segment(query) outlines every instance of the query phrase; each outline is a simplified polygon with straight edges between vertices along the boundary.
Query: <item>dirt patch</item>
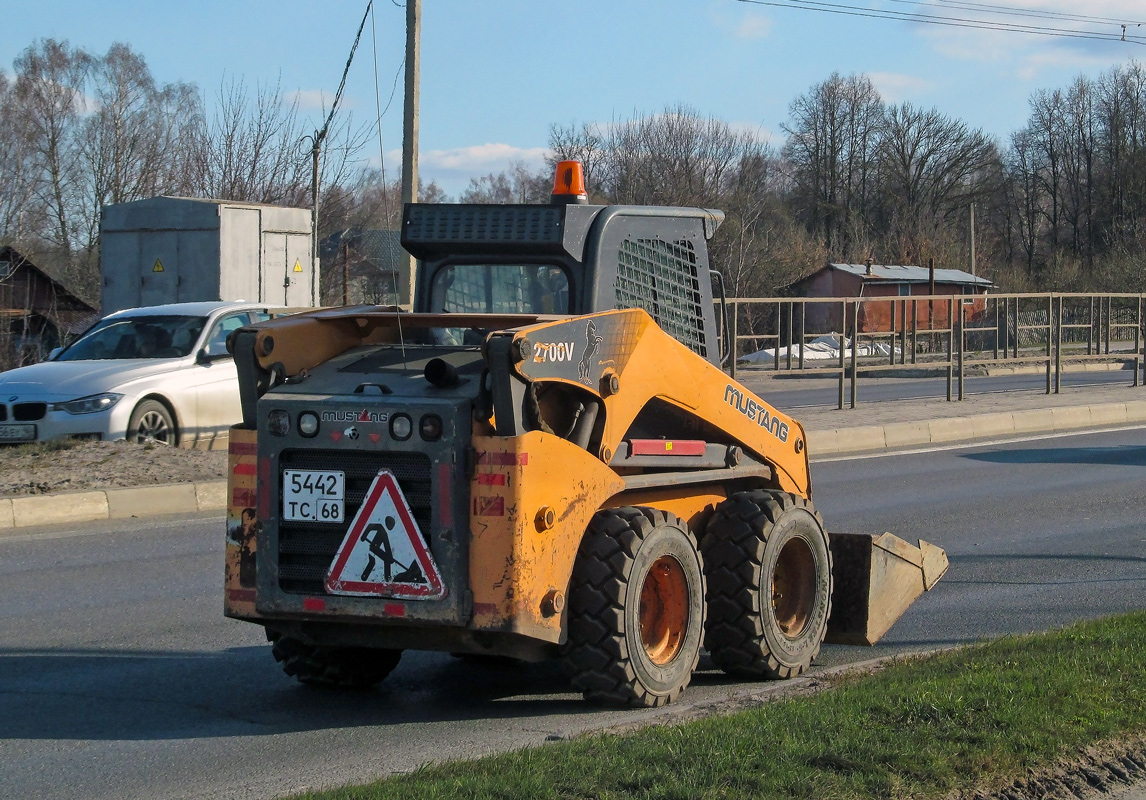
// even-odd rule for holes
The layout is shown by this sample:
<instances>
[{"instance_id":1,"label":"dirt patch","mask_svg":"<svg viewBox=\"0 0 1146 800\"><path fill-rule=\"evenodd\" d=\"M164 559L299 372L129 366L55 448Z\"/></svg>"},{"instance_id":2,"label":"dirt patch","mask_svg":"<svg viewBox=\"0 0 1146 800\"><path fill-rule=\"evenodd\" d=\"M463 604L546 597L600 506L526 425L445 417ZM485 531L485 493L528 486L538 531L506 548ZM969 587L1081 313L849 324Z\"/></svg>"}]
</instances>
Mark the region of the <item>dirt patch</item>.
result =
<instances>
[{"instance_id":1,"label":"dirt patch","mask_svg":"<svg viewBox=\"0 0 1146 800\"><path fill-rule=\"evenodd\" d=\"M1025 776L998 790L954 795L950 800L1090 800L1094 798L1116 796L1131 786L1137 786L1146 794L1146 737L1142 736L1096 744L1070 757L1061 760L1051 768L1032 771Z\"/></svg>"},{"instance_id":2,"label":"dirt patch","mask_svg":"<svg viewBox=\"0 0 1146 800\"><path fill-rule=\"evenodd\" d=\"M63 442L0 448L0 497L11 497L130 487L226 480L227 456L226 450L204 451L122 442Z\"/></svg>"}]
</instances>

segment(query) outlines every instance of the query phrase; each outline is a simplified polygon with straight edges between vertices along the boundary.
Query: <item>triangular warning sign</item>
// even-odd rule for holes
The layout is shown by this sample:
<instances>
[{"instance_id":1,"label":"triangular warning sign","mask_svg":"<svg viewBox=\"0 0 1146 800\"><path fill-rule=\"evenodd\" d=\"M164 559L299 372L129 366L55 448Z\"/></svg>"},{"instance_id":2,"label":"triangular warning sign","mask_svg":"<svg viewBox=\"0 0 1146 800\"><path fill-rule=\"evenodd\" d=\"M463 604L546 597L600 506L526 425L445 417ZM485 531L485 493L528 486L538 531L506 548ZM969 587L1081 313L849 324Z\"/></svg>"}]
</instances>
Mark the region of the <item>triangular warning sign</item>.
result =
<instances>
[{"instance_id":1,"label":"triangular warning sign","mask_svg":"<svg viewBox=\"0 0 1146 800\"><path fill-rule=\"evenodd\" d=\"M329 593L340 595L392 597L402 599L438 599L447 595L440 573L392 472L382 469L372 483L328 571L325 586Z\"/></svg>"},{"instance_id":2,"label":"triangular warning sign","mask_svg":"<svg viewBox=\"0 0 1146 800\"><path fill-rule=\"evenodd\" d=\"M158 257L153 266L153 273L159 273L164 272L164 268L160 259Z\"/></svg>"},{"instance_id":3,"label":"triangular warning sign","mask_svg":"<svg viewBox=\"0 0 1146 800\"><path fill-rule=\"evenodd\" d=\"M293 272L298 273L304 272L300 260L297 259L293 268Z\"/></svg>"}]
</instances>

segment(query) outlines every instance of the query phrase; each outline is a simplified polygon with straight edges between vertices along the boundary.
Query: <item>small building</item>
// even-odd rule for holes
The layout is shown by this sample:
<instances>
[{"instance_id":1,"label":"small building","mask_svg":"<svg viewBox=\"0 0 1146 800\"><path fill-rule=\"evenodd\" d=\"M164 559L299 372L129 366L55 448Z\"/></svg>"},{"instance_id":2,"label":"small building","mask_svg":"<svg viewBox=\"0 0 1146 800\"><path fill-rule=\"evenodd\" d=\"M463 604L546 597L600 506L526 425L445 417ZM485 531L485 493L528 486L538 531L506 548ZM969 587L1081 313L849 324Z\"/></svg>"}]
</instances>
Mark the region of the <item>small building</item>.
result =
<instances>
[{"instance_id":1,"label":"small building","mask_svg":"<svg viewBox=\"0 0 1146 800\"><path fill-rule=\"evenodd\" d=\"M311 260L311 210L209 199L162 196L103 207L100 228L101 303L104 314L126 308L190 301L245 300L301 307L318 305L319 276Z\"/></svg>"},{"instance_id":2,"label":"small building","mask_svg":"<svg viewBox=\"0 0 1146 800\"><path fill-rule=\"evenodd\" d=\"M98 310L83 300L12 246L0 247L0 367L5 369L37 362L45 358L50 350L76 337L90 326L99 316Z\"/></svg>"},{"instance_id":3,"label":"small building","mask_svg":"<svg viewBox=\"0 0 1146 800\"><path fill-rule=\"evenodd\" d=\"M986 309L985 295L994 285L990 280L956 269L933 269L912 265L890 265L831 263L787 287L783 293L789 296L816 298L905 298L916 296L960 296L965 322L971 322ZM859 311L859 331L863 333L886 332L901 328L905 306L907 310L907 324L912 325L913 313L918 329L948 327L948 303L940 301L925 301L904 304L883 301L861 303ZM809 331L838 331L846 329L840 319L842 309L839 304L819 303L806 306L806 326ZM850 329L852 320L848 320L846 327Z\"/></svg>"}]
</instances>

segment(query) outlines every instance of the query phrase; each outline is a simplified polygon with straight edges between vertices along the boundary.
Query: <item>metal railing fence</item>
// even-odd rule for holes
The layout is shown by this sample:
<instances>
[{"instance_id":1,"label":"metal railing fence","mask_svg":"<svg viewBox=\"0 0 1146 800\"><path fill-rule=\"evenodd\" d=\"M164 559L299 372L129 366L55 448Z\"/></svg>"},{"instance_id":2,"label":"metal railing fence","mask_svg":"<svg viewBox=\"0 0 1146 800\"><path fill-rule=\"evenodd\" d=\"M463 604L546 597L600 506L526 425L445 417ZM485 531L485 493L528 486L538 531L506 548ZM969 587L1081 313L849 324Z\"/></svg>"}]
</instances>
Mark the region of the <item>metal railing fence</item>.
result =
<instances>
[{"instance_id":1,"label":"metal railing fence","mask_svg":"<svg viewBox=\"0 0 1146 800\"><path fill-rule=\"evenodd\" d=\"M1143 385L1144 344L1143 303L1146 294L1019 293L979 295L931 295L843 298L728 298L720 336L730 336L732 346L731 373L734 379L741 370L805 371L838 376L838 408L855 407L860 376L896 371L910 374L946 373L947 400L965 399L965 376L968 368L1032 365L1044 368L1046 393L1059 392L1064 363L1099 361L1133 364L1133 386ZM822 354L839 350L829 361Z\"/></svg>"}]
</instances>

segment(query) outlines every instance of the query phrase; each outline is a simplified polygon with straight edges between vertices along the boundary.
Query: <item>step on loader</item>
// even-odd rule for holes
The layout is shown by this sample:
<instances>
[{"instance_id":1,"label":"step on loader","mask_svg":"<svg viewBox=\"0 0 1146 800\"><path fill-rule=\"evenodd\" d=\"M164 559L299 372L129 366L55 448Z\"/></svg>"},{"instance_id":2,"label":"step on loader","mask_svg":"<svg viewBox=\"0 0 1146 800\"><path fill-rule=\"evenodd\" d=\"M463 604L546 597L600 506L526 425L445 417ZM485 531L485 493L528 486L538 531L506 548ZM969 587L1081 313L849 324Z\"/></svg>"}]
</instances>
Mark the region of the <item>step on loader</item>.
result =
<instances>
[{"instance_id":1,"label":"step on loader","mask_svg":"<svg viewBox=\"0 0 1146 800\"><path fill-rule=\"evenodd\" d=\"M814 508L804 427L724 373L732 346L720 333L724 293L709 266L707 244L724 216L704 209L589 205L576 162L561 162L551 205L406 205L401 245L420 260L413 311L373 306L320 309L241 328L228 341L240 375L243 421L231 430L224 613L264 626L283 670L307 683L366 688L385 678L407 648L566 661L576 688L592 701L654 707L674 700L687 687L703 647L722 670L749 678L787 678L806 670L825 640L873 644L947 568L946 555L935 545L913 546L891 535L829 533Z\"/></svg>"}]
</instances>

